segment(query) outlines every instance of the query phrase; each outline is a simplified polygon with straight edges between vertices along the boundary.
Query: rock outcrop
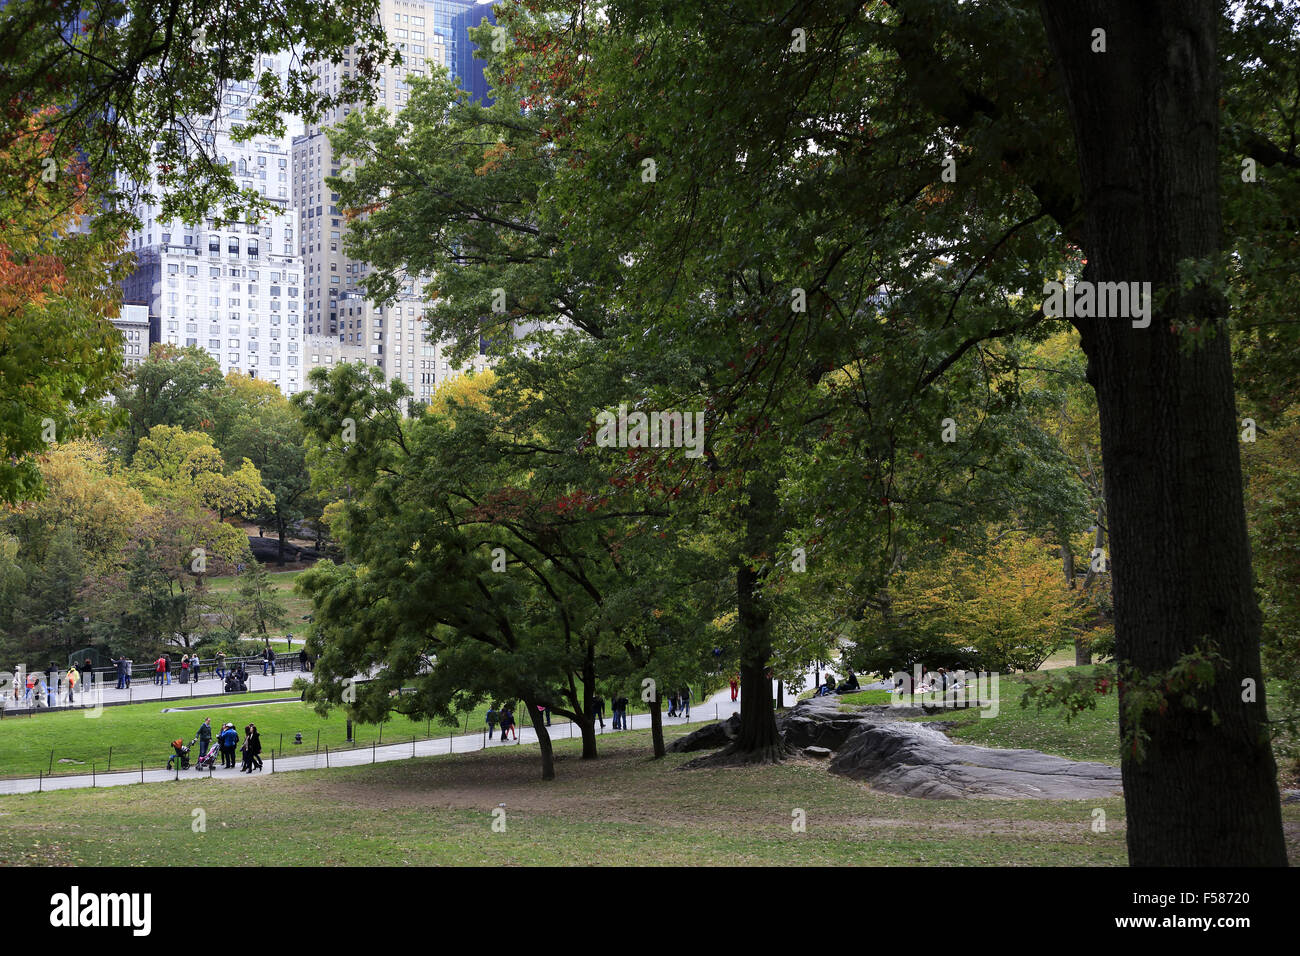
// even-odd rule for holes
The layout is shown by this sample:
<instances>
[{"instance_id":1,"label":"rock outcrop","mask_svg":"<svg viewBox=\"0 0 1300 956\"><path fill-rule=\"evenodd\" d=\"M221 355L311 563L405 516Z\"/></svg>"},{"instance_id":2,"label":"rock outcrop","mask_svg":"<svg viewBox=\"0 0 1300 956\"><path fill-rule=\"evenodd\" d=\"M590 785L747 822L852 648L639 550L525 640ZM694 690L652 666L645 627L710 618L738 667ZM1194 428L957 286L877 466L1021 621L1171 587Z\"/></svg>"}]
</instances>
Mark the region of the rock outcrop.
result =
<instances>
[{"instance_id":1,"label":"rock outcrop","mask_svg":"<svg viewBox=\"0 0 1300 956\"><path fill-rule=\"evenodd\" d=\"M1120 769L1099 763L1078 762L1032 750L995 749L954 743L942 733L924 724L896 721L863 725L837 752L830 765L830 771L869 783L875 789L900 795L940 799L972 797L995 797L1017 799L1094 799L1121 795Z\"/></svg>"},{"instance_id":2,"label":"rock outcrop","mask_svg":"<svg viewBox=\"0 0 1300 956\"><path fill-rule=\"evenodd\" d=\"M727 745L739 734L741 723L739 714L734 714L726 720L707 725L666 745L666 751L676 753L690 752L698 750L719 748Z\"/></svg>"}]
</instances>

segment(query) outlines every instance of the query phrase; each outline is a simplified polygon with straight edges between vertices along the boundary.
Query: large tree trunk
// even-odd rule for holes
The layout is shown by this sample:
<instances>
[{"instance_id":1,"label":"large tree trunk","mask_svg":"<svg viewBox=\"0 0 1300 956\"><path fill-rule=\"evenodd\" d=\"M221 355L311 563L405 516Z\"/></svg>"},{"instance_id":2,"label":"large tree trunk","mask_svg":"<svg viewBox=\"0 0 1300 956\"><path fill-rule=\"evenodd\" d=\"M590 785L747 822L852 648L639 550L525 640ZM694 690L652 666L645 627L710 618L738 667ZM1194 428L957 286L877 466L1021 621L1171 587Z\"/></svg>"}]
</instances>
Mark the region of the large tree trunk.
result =
<instances>
[{"instance_id":1,"label":"large tree trunk","mask_svg":"<svg viewBox=\"0 0 1300 956\"><path fill-rule=\"evenodd\" d=\"M526 699L522 703L529 713L532 724L537 736L542 760L542 780L553 780L555 776L552 742L545 724L543 713L537 709L536 700Z\"/></svg>"},{"instance_id":2,"label":"large tree trunk","mask_svg":"<svg viewBox=\"0 0 1300 956\"><path fill-rule=\"evenodd\" d=\"M1211 0L1075 0L1069 3L1042 0L1041 12L1062 76L1076 135L1085 210L1085 280L1150 283L1171 298L1153 311L1149 328L1134 328L1128 318L1077 320L1098 400L1111 546L1117 657L1145 676L1163 673L1197 646L1212 643L1226 660L1212 687L1198 695L1219 718L1171 700L1166 714L1144 718L1147 756L1139 762L1127 747L1122 762L1130 862L1135 865L1286 865L1276 773L1268 736L1259 652L1260 617L1251 585L1251 566L1243 504L1230 352L1223 324L1227 304L1212 287L1180 288L1177 263L1219 252L1217 4ZM1181 316L1217 333L1210 341L1185 352L1169 324ZM1129 694L1121 689L1121 731L1130 733ZM1090 52L1094 28L1106 30L1107 52ZM1255 682L1258 703L1243 703L1241 685L1247 677Z\"/></svg>"},{"instance_id":3,"label":"large tree trunk","mask_svg":"<svg viewBox=\"0 0 1300 956\"><path fill-rule=\"evenodd\" d=\"M594 646L591 642L587 642L583 668L583 691L581 704L579 711L582 736L582 760L596 759L597 753L595 718L593 702L595 679Z\"/></svg>"},{"instance_id":4,"label":"large tree trunk","mask_svg":"<svg viewBox=\"0 0 1300 956\"><path fill-rule=\"evenodd\" d=\"M746 532L745 553L741 555L737 572L737 608L740 633L741 729L738 738L728 750L746 760L764 761L781 759L781 742L775 719L770 678L768 670L772 650L770 605L763 591L763 574L750 565L748 556L770 553L775 531L777 508L774 477L756 474L750 481L749 500L745 507Z\"/></svg>"}]
</instances>

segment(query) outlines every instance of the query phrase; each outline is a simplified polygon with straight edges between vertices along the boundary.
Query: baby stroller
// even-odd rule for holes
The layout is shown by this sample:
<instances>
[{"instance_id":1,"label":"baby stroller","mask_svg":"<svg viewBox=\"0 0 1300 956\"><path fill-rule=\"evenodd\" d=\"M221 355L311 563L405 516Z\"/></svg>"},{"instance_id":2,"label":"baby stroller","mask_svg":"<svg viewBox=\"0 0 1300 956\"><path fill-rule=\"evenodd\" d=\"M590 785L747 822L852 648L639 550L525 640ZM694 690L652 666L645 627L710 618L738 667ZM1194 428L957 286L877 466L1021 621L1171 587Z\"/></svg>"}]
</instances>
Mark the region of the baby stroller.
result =
<instances>
[{"instance_id":1,"label":"baby stroller","mask_svg":"<svg viewBox=\"0 0 1300 956\"><path fill-rule=\"evenodd\" d=\"M198 772L204 769L210 769L214 767L215 760L219 754L219 746L215 739L206 754L200 754L195 764L195 768Z\"/></svg>"},{"instance_id":2,"label":"baby stroller","mask_svg":"<svg viewBox=\"0 0 1300 956\"><path fill-rule=\"evenodd\" d=\"M171 745L174 751L173 755L168 758L166 766L167 771L173 768L174 763L178 763L181 770L189 769L189 754L190 750L189 746L185 745L182 739L178 739L173 741ZM195 741L191 740L191 744Z\"/></svg>"}]
</instances>

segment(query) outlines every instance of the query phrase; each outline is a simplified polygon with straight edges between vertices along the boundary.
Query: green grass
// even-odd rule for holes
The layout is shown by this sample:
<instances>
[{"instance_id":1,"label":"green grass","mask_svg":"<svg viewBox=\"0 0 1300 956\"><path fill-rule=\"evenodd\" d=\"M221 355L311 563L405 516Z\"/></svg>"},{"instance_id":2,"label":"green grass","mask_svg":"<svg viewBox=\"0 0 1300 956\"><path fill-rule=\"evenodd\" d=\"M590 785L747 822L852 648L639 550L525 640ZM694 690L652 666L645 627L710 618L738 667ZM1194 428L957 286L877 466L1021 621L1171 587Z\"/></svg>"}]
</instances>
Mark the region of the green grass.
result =
<instances>
[{"instance_id":1,"label":"green grass","mask_svg":"<svg viewBox=\"0 0 1300 956\"><path fill-rule=\"evenodd\" d=\"M318 731L320 746L335 749L347 746L346 715L337 710L322 718L306 703L294 702L230 708L229 703L293 696L292 690L104 707L97 718L88 716L94 711L73 710L0 720L0 776L26 776L49 771L52 749L55 774L107 769L111 747L112 768L138 767L143 759L147 768L163 767L171 752L170 741L179 737L188 743L206 716L217 729L228 720L241 730L248 723L256 723L265 749L279 749L282 733L285 752L315 747ZM445 736L452 728L448 725L396 716L384 725L354 724L354 742L361 747L378 741L393 742L412 737ZM468 715L471 730L481 728L486 706ZM162 714L163 708L201 706L201 710ZM291 743L296 732L303 732L304 745L297 747ZM465 727L465 715L461 716L458 727Z\"/></svg>"},{"instance_id":2,"label":"green grass","mask_svg":"<svg viewBox=\"0 0 1300 956\"><path fill-rule=\"evenodd\" d=\"M298 576L302 573L302 569L287 571L270 571L270 580L277 591L287 616L287 624L272 635L274 646L278 655L284 650L284 645L275 643L274 638L283 636L288 633L293 633L298 640L305 636L303 632L307 623L303 618L312 612L311 602L306 598L295 593L293 589ZM205 582L208 588L217 593L237 592L239 580L238 576L215 576L207 578Z\"/></svg>"},{"instance_id":3,"label":"green grass","mask_svg":"<svg viewBox=\"0 0 1300 956\"><path fill-rule=\"evenodd\" d=\"M959 723L947 731L950 737L959 742L1006 749L1033 749L1077 760L1097 761L1117 766L1120 761L1118 731L1118 700L1114 693L1096 696L1096 710L1080 712L1067 723L1060 708L1038 711L1032 706L1022 709L1020 701L1028 681L1042 679L1036 675L1019 675L999 677L998 708L996 716L981 717L977 709L944 711L922 720L951 720ZM1091 668L1069 668L1069 671L1088 673Z\"/></svg>"},{"instance_id":4,"label":"green grass","mask_svg":"<svg viewBox=\"0 0 1300 956\"><path fill-rule=\"evenodd\" d=\"M0 798L0 865L189 865L746 865L1121 865L1125 862L1123 801L931 801L877 794L860 783L828 774L823 763L793 761L773 766L675 772L692 754L649 760L647 731L600 739L600 760L581 761L577 741L557 740L557 780L541 782L536 748L530 747L226 781L206 779ZM1091 832L1093 807L1106 809L1107 833ZM505 804L506 832L493 832L492 809ZM796 809L806 816L806 833L791 830ZM206 832L191 831L198 808L206 817Z\"/></svg>"}]
</instances>

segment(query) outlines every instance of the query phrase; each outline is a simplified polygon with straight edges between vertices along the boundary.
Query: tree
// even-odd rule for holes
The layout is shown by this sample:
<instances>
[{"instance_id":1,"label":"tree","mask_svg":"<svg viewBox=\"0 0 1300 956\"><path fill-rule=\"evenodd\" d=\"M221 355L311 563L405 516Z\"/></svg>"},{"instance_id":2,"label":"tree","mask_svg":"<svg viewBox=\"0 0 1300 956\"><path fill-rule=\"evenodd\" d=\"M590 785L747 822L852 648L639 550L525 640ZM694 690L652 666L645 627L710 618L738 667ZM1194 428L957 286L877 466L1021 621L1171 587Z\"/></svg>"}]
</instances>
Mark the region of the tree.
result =
<instances>
[{"instance_id":1,"label":"tree","mask_svg":"<svg viewBox=\"0 0 1300 956\"><path fill-rule=\"evenodd\" d=\"M167 425L191 431L212 430L220 405L229 389L212 354L196 347L183 348L159 343L154 345L148 358L132 370L124 386L115 394L116 401L125 411L127 420L123 431L113 439L114 450L126 464L131 463L140 440L156 426Z\"/></svg>"},{"instance_id":2,"label":"tree","mask_svg":"<svg viewBox=\"0 0 1300 956\"><path fill-rule=\"evenodd\" d=\"M229 515L249 517L274 506L273 497L262 483L260 473L248 459L243 459L237 467L227 473L224 460L208 434L201 432L188 432L178 427L159 424L140 440L128 472L129 479L151 501L187 500L217 513L219 519Z\"/></svg>"},{"instance_id":3,"label":"tree","mask_svg":"<svg viewBox=\"0 0 1300 956\"><path fill-rule=\"evenodd\" d=\"M128 265L120 238L79 233L78 220L93 211L94 196L87 184L85 167L72 146L42 128L51 111L28 113L6 98L0 138L0 409L0 503L38 497L41 492L40 469L34 457L57 441L65 442L102 430L110 419L100 401L114 385L122 364L117 335L108 318L116 313L120 292L113 284L125 277Z\"/></svg>"},{"instance_id":4,"label":"tree","mask_svg":"<svg viewBox=\"0 0 1300 956\"><path fill-rule=\"evenodd\" d=\"M888 5L798 3L778 25L758 3L707 10L627 1L588 19L582 5L564 2L509 10L516 45L544 59L541 99L563 106L548 133L577 157L548 199L569 211L575 239L613 249L631 264L623 277L650 314L668 319L680 341L708 349L714 329L660 308L679 287L694 295L704 264L756 261L755 245L771 258L769 302L802 288L807 311L771 309L753 331L751 347L781 360L756 363L755 387L796 388L854 359L873 383L858 411L874 432L973 356L984 361L990 340L1036 334L1048 324L1036 291L1045 280L1080 275L1084 282L1152 282L1150 316L1074 317L1098 402L1113 568L1117 656L1150 678L1169 671L1208 638L1227 662L1198 707L1158 715L1147 760L1124 757L1130 857L1134 863L1278 863L1284 860L1276 786L1263 703L1240 701L1238 678L1259 679L1257 611L1251 594L1222 289L1218 91L1220 10L1209 2L1139 9L1120 3L1043 4L1041 17L1028 4L900 0ZM1288 169L1296 155L1255 131L1237 131L1253 157ZM884 297L886 320L863 310L853 288ZM1209 812L1226 822L1209 838L1194 835ZM790 23L804 29L810 44L800 51L790 42ZM1234 33L1241 64L1260 55ZM697 81L684 88L678 79L688 65ZM1104 28L1108 52L1092 52ZM650 159L658 176L637 178ZM1151 57L1173 46L1186 56ZM900 434L906 450L924 439Z\"/></svg>"},{"instance_id":5,"label":"tree","mask_svg":"<svg viewBox=\"0 0 1300 956\"><path fill-rule=\"evenodd\" d=\"M306 442L296 410L273 384L231 372L228 377L229 391L223 398L215 432L215 442L221 449L229 467L246 460L256 468L272 500L256 508L250 517L273 528L279 540L278 562L284 564L286 537L301 521L320 514L321 503L312 490L306 458Z\"/></svg>"}]
</instances>

